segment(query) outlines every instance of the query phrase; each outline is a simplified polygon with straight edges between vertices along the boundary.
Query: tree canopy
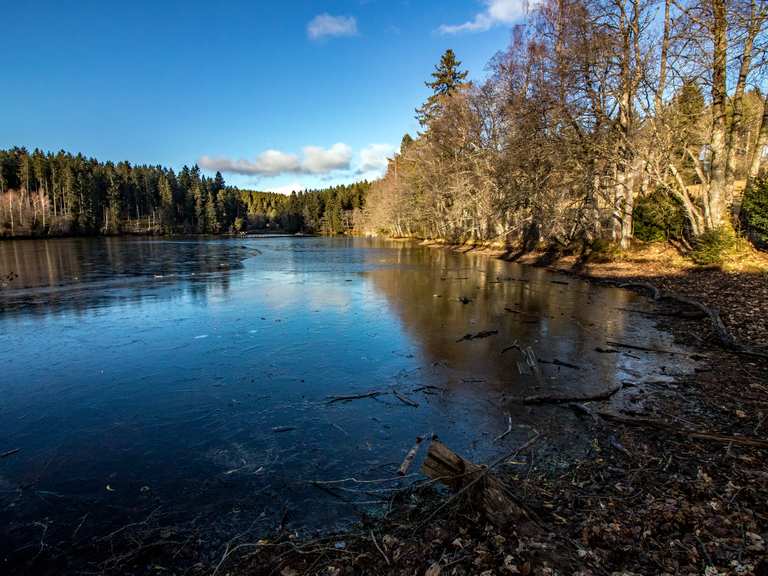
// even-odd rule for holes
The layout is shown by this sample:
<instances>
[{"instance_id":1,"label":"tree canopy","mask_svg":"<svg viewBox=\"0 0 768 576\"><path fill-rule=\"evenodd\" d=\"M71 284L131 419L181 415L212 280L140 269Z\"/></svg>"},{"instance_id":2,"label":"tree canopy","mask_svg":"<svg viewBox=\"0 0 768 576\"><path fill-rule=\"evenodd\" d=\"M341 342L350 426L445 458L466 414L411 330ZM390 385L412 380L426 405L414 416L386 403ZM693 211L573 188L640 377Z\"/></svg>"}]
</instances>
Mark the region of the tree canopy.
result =
<instances>
[{"instance_id":1,"label":"tree canopy","mask_svg":"<svg viewBox=\"0 0 768 576\"><path fill-rule=\"evenodd\" d=\"M463 242L491 242L533 245L542 240L559 246L608 240L627 248L634 235L636 215L644 237L674 234L692 245L709 232L738 225L744 190L756 187L768 141L768 110L765 93L752 87L762 85L766 63L768 2L734 1L546 0L531 7L526 21L514 28L510 44L490 61L487 76L471 83L453 51L446 50L427 84L433 92L416 112L423 131L414 139L404 139L384 178L373 186L367 202L367 227L371 232ZM762 206L756 188L747 197L742 209L754 212ZM755 228L761 217L741 218Z\"/></svg>"}]
</instances>

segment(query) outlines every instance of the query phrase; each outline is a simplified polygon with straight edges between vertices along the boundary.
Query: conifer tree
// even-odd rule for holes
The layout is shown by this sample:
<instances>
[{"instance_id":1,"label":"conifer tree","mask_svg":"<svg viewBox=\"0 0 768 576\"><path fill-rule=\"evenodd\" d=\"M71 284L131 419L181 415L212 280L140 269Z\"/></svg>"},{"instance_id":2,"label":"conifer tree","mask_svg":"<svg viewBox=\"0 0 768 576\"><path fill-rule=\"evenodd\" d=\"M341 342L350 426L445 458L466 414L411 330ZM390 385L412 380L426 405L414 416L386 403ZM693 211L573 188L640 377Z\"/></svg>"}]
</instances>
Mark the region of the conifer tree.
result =
<instances>
[{"instance_id":1,"label":"conifer tree","mask_svg":"<svg viewBox=\"0 0 768 576\"><path fill-rule=\"evenodd\" d=\"M422 126L427 126L431 119L438 115L442 107L441 102L450 97L467 85L466 80L469 72L460 70L461 62L457 60L453 49L449 49L444 52L439 63L432 74L433 80L425 82L426 86L432 89L433 93L421 107L417 109L417 118Z\"/></svg>"},{"instance_id":2,"label":"conifer tree","mask_svg":"<svg viewBox=\"0 0 768 576\"><path fill-rule=\"evenodd\" d=\"M175 221L174 215L173 192L170 182L167 176L163 173L158 180L158 188L160 197L161 221L164 232L168 233L173 232Z\"/></svg>"}]
</instances>

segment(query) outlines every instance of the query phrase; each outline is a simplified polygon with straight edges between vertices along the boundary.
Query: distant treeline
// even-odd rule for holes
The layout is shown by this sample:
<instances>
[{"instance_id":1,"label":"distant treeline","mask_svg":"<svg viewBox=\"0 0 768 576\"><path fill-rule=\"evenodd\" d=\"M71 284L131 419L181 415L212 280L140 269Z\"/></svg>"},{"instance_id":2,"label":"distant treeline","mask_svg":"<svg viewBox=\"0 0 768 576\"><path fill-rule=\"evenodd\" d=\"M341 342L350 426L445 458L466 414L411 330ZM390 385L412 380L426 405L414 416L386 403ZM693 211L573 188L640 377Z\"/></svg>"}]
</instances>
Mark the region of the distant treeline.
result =
<instances>
[{"instance_id":1,"label":"distant treeline","mask_svg":"<svg viewBox=\"0 0 768 576\"><path fill-rule=\"evenodd\" d=\"M15 148L0 151L0 237L40 237L65 235L195 233L215 234L261 230L338 234L350 232L360 217L369 185L368 181L287 195L238 189L227 185L219 172L212 178L202 175L198 167L183 167L178 173L161 166L132 165L127 162L103 162L62 151L55 154Z\"/></svg>"}]
</instances>

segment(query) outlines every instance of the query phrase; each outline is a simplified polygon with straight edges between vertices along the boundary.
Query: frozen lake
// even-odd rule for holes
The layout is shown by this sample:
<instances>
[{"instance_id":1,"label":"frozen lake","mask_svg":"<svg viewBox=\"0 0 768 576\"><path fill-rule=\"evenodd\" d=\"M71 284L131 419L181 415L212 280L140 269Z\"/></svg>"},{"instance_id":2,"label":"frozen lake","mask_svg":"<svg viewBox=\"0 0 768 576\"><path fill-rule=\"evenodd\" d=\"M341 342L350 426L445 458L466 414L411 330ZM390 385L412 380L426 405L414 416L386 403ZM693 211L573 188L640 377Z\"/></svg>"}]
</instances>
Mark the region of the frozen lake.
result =
<instances>
[{"instance_id":1,"label":"frozen lake","mask_svg":"<svg viewBox=\"0 0 768 576\"><path fill-rule=\"evenodd\" d=\"M672 358L625 350L607 354L594 350L613 340L660 348L674 348L670 334L656 329L650 318L627 310L651 309L644 299L624 290L593 286L578 280L485 257L403 243L349 239L276 237L249 239L85 239L0 242L0 442L0 464L0 564L22 573L55 573L93 569L102 542L105 556L130 544L120 539L127 524L173 530L173 544L152 553L182 563L211 562L220 557L225 542L245 531L254 538L282 525L302 533L341 528L365 515L375 516L386 511L387 496L362 490L355 483L318 486L313 481L392 478L415 437L433 433L464 456L481 462L526 440L534 428L545 435L541 456L549 467L579 455L590 441L586 428L571 411L557 407L529 407L508 399L541 392L590 393L624 382L666 377ZM543 383L526 370L513 344L531 348L541 362ZM379 390L380 396L330 404L328 396L366 393ZM493 440L507 428L509 414L515 429L500 442ZM80 545L89 547L89 556L73 553ZM415 480L413 475L387 486ZM623 392L612 401L628 401Z\"/></svg>"}]
</instances>

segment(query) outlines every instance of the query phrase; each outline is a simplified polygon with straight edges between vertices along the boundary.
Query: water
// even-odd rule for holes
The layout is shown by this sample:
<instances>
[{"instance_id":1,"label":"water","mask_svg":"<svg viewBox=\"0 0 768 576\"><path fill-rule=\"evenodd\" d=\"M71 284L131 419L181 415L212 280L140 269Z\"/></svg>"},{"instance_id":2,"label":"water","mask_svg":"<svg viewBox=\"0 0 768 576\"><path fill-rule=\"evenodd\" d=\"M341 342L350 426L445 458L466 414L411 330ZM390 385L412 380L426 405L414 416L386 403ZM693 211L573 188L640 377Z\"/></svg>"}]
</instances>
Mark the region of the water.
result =
<instances>
[{"instance_id":1,"label":"water","mask_svg":"<svg viewBox=\"0 0 768 576\"><path fill-rule=\"evenodd\" d=\"M527 407L509 399L541 392L590 393L624 382L666 377L672 368L686 369L676 357L638 352L598 353L611 340L674 350L671 336L655 328L651 319L627 310L648 310L650 304L636 295L488 258L400 243L342 239L275 237L271 238L198 240L98 239L0 242L0 413L0 453L20 449L0 461L0 564L32 573L73 565L66 552L83 543L110 542L124 534L126 524L173 528L177 543L203 530L206 540L176 556L205 561L220 557L224 542L243 532L263 534L282 524L301 533L342 528L363 514L377 515L387 508L385 496L355 491L356 484L315 486L312 481L391 478L416 436L434 433L464 456L482 462L525 441L535 429L547 435L541 446L547 465L556 466L583 453L590 440L582 422L563 407ZM570 362L581 369L542 364L544 384L519 367L520 353L502 350L515 342L532 348L540 360ZM328 404L328 395L386 392L377 398ZM498 335L459 342L465 335L496 330ZM394 388L417 405L410 407L388 392ZM512 416L513 433L494 443ZM624 391L612 401L627 405L632 393Z\"/></svg>"}]
</instances>

